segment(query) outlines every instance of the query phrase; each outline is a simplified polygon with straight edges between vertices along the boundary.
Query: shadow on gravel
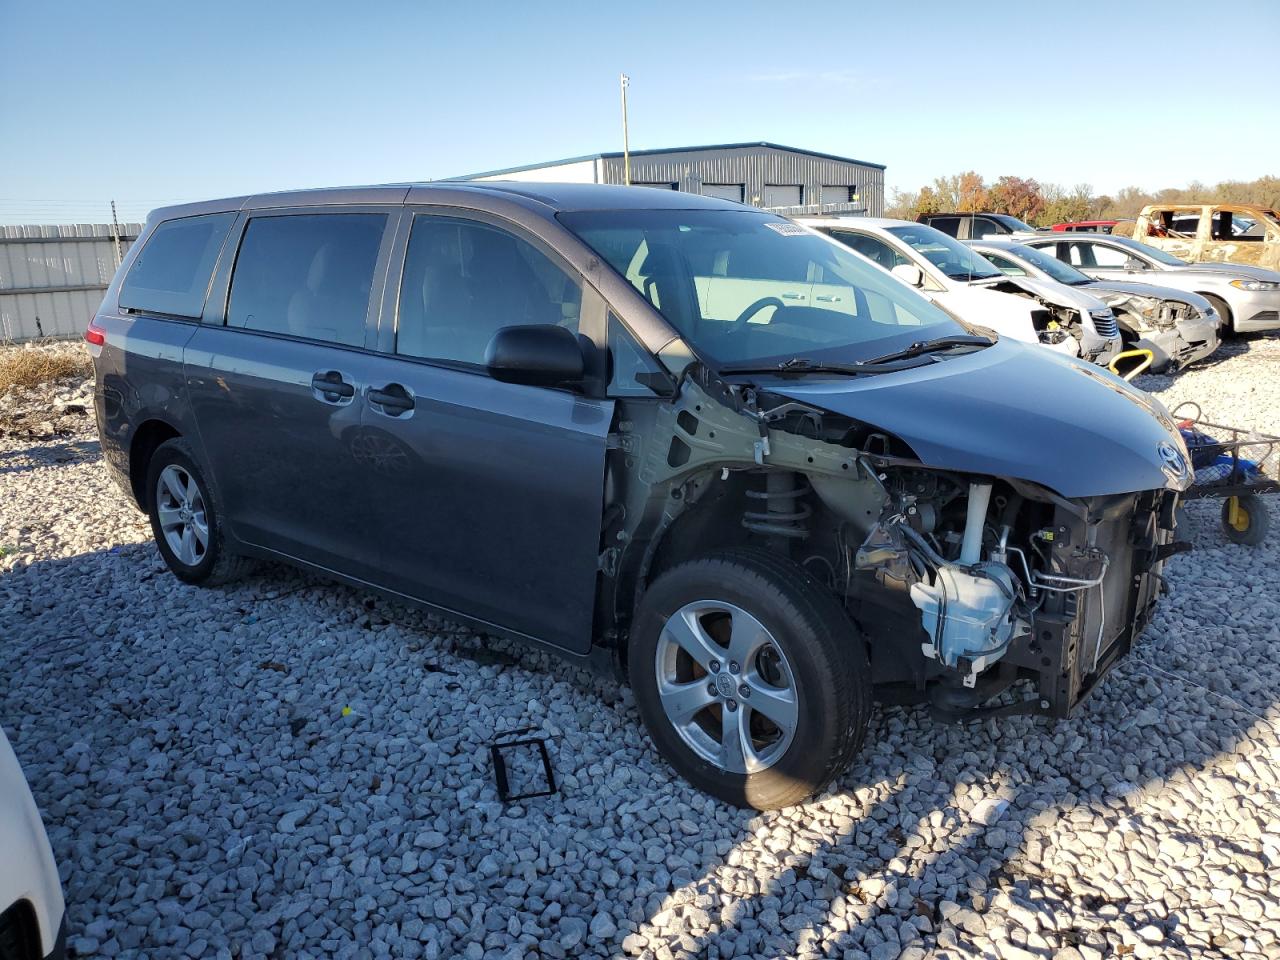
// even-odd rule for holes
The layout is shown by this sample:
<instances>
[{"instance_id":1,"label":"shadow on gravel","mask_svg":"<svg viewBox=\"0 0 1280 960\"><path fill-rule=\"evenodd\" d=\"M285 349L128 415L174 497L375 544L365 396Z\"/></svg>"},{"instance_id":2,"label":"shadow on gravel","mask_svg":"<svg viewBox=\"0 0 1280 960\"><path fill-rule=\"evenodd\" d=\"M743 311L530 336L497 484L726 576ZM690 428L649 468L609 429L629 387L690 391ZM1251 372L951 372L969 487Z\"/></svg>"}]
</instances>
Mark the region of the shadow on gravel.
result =
<instances>
[{"instance_id":1,"label":"shadow on gravel","mask_svg":"<svg viewBox=\"0 0 1280 960\"><path fill-rule=\"evenodd\" d=\"M1220 647L1231 642L1230 628L1199 648L1195 641L1228 625L1209 622L1201 638L1185 636L1177 619L1172 624L1166 607L1136 646L1074 718L1060 722L1018 717L950 725L931 719L926 708L880 708L862 755L830 791L796 814L785 811L754 817L741 811L736 848L727 862L775 862L774 875L737 878L757 890L724 907L724 922L693 938L680 936L688 955L707 958L747 956L847 956L891 960L914 946L920 958L951 947L967 957L990 949L969 944L974 936L1013 945L1000 957L1051 957L1063 946L1085 945L1108 957L1146 950L1159 957L1239 956L1247 940L1227 923L1201 920L1199 935L1188 941L1187 910L1222 906L1239 881L1213 889L1218 903L1197 903L1178 875L1154 880L1130 868L1126 852L1154 841L1196 863L1212 850L1238 878L1280 866L1263 860L1258 824L1273 820L1280 790L1261 786L1237 752L1257 739L1273 750L1280 722L1269 718L1280 696L1280 663L1234 659ZM680 929L680 910L708 889L734 889L734 872L716 864L702 878L668 896L648 919L657 930ZM1186 787L1192 778L1208 786L1200 801L1219 818L1254 823L1252 831L1224 832L1186 823L1198 804L1175 799L1171 813L1151 804L1167 787ZM1236 624L1268 623L1276 612L1276 591L1252 590L1247 579L1231 607ZM1059 821L1074 821L1095 842L1061 848L1045 836ZM1196 541L1248 557L1234 546L1215 544L1216 520L1207 511L1192 523ZM1221 662L1225 653L1243 691L1219 675L1206 688L1202 668ZM1154 943L1136 932L1151 925L1160 935ZM792 842L778 845L779 830Z\"/></svg>"},{"instance_id":2,"label":"shadow on gravel","mask_svg":"<svg viewBox=\"0 0 1280 960\"><path fill-rule=\"evenodd\" d=\"M33 442L32 446L23 449L0 452L0 475L24 472L47 467L85 463L100 459L102 451L98 440L70 440L62 442Z\"/></svg>"},{"instance_id":3,"label":"shadow on gravel","mask_svg":"<svg viewBox=\"0 0 1280 960\"><path fill-rule=\"evenodd\" d=\"M1203 583L1173 575L1175 590L1138 646L1073 720L1052 726L1026 717L944 726L921 709L880 709L863 754L826 795L801 808L761 815L717 805L669 773L643 734L628 692L540 654L288 569L269 566L237 587L203 592L176 582L149 542L22 566L0 575L0 675L23 678L0 688L0 713L29 772L64 874L73 936L100 922L128 953L130 932L178 929L178 917L202 911L219 917L218 937L249 955L291 956L310 914L292 914L297 884L331 891L323 922L360 942L401 909L439 927L442 957L465 942L468 921L428 912L457 871L487 909L549 930L539 956L639 954L626 928L575 938L533 907L503 907L503 883L540 891L537 900L592 911L611 904L619 881L635 894L626 916L649 946L683 957L866 955L881 960L913 946L946 949L981 936L1048 958L1048 942L1089 945L1106 955L1148 923L1160 930L1160 957L1239 953L1241 938L1221 925L1189 941L1185 917L1192 893L1137 875L1123 854L1155 833L1191 851L1214 849L1244 872L1264 870L1257 837L1185 826L1198 812L1142 803L1195 774L1215 791L1203 804L1271 812L1280 797L1255 797L1235 751L1263 725L1280 689L1280 664L1244 662L1233 651L1233 632L1275 614L1275 596L1246 588L1229 597L1235 622L1188 634ZM462 724L477 715L490 735L533 721L550 737L562 793L512 808L497 803L487 759ZM437 860L428 879L400 866L418 848L443 807L456 808L469 849L496 858L500 875L456 858ZM1194 536L1235 564L1245 548L1218 546L1215 515L1201 510ZM375 819L395 826L391 842L352 853L346 845ZM617 871L584 891L561 884L561 871ZM396 863L395 881L370 882L352 862ZM1095 842L1063 845L1051 832L1064 819ZM308 817L328 818L327 834L298 847ZM142 889L116 874L143 865L150 875ZM154 955L175 956L198 941L165 943ZM396 690L374 672L394 659ZM535 860L512 848L512 822ZM243 813L226 814L209 799L216 793ZM56 742L41 742L51 724L64 727Z\"/></svg>"}]
</instances>

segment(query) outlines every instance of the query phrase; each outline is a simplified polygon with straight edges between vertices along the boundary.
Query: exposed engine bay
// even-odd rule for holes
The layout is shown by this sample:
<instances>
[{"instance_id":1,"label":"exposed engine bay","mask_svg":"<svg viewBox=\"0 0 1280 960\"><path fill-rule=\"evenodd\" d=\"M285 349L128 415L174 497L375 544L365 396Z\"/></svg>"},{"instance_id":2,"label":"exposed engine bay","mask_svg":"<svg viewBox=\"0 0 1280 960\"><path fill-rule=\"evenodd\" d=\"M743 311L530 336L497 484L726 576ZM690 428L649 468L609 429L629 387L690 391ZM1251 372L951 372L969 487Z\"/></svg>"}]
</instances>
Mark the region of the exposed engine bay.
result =
<instances>
[{"instance_id":1,"label":"exposed engine bay","mask_svg":"<svg viewBox=\"0 0 1280 960\"><path fill-rule=\"evenodd\" d=\"M1145 624L1159 592L1159 572L1165 558L1183 547L1172 542L1177 492L1169 489L1071 500L1029 481L946 471L925 466L904 441L849 418L746 385L724 383L699 367L671 405L650 406L655 423L622 422L616 445L628 468L609 471L606 499L616 505L607 521L602 570L619 584L616 597L685 554L721 545L758 545L788 556L838 595L866 642L878 695L883 701L930 702L937 711L956 719L986 712L1068 715L1122 656ZM1004 703L991 700L1021 682L1021 693ZM625 622L626 610L609 611L615 622ZM626 488L637 471L641 482Z\"/></svg>"},{"instance_id":2,"label":"exposed engine bay","mask_svg":"<svg viewBox=\"0 0 1280 960\"><path fill-rule=\"evenodd\" d=\"M1139 335L1158 330L1170 330L1197 316L1198 312L1191 304L1176 300L1129 293L1100 294L1101 299L1113 308L1125 329Z\"/></svg>"},{"instance_id":3,"label":"exposed engine bay","mask_svg":"<svg viewBox=\"0 0 1280 960\"><path fill-rule=\"evenodd\" d=\"M1055 303L1033 292L1015 281L1006 279L983 285L984 289L1026 298L1038 304L1031 314L1040 342L1051 345L1062 343L1069 338L1074 339L1079 347L1083 344L1084 332L1080 312L1068 306Z\"/></svg>"}]
</instances>

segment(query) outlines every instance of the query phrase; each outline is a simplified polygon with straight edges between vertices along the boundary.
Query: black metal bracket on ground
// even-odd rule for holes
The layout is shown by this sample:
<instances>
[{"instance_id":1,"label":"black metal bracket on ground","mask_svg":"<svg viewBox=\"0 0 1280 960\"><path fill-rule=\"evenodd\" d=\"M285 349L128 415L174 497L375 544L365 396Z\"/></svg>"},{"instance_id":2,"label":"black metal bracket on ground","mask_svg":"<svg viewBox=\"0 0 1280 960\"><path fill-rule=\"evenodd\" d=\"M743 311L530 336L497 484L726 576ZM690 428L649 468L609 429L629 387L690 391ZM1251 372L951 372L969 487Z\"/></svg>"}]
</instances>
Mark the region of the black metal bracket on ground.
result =
<instances>
[{"instance_id":1,"label":"black metal bracket on ground","mask_svg":"<svg viewBox=\"0 0 1280 960\"><path fill-rule=\"evenodd\" d=\"M553 795L558 790L545 738L506 739L533 732L535 728L530 727L505 732L498 735L490 746L497 789L500 799L504 802L508 802ZM511 795L506 763L501 751L536 745L541 757L547 789L519 794Z\"/></svg>"}]
</instances>

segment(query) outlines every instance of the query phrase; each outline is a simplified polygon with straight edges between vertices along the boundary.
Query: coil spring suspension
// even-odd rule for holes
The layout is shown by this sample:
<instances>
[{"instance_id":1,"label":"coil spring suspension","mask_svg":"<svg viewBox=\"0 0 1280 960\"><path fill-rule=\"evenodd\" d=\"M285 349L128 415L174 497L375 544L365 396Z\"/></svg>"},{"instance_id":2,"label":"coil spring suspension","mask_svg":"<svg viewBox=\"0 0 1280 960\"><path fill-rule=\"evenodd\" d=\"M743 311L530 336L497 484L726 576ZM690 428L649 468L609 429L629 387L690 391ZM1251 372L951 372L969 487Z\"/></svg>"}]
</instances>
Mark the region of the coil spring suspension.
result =
<instances>
[{"instance_id":1,"label":"coil spring suspension","mask_svg":"<svg viewBox=\"0 0 1280 960\"><path fill-rule=\"evenodd\" d=\"M745 491L750 500L760 503L764 508L745 511L742 520L743 526L752 531L766 536L789 539L806 539L810 534L806 523L812 512L811 507L798 501L812 490L809 483L795 474L782 471L755 471L764 474L765 486L764 491L752 490Z\"/></svg>"}]
</instances>

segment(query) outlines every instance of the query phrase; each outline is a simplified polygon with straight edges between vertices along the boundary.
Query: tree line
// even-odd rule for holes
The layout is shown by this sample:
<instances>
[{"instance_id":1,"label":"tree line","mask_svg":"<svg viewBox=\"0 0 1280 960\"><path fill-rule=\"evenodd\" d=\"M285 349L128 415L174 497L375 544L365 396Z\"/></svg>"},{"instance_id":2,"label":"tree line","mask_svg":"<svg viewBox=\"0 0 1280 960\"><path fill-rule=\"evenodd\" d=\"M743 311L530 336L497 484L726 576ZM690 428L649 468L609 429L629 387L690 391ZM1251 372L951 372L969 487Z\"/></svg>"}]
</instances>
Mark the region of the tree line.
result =
<instances>
[{"instance_id":1,"label":"tree line","mask_svg":"<svg viewBox=\"0 0 1280 960\"><path fill-rule=\"evenodd\" d=\"M1252 181L1224 181L1210 186L1195 180L1184 188L1168 188L1151 192L1136 186L1125 187L1112 195L1094 193L1090 184L1079 184L1070 188L1011 175L1002 176L989 184L975 170L941 177L913 192L894 190L885 212L886 217L914 220L922 214L946 212L992 212L1012 215L1036 226L1045 226L1066 221L1134 218L1147 203L1247 203L1275 209L1280 208L1280 177L1267 175Z\"/></svg>"}]
</instances>

